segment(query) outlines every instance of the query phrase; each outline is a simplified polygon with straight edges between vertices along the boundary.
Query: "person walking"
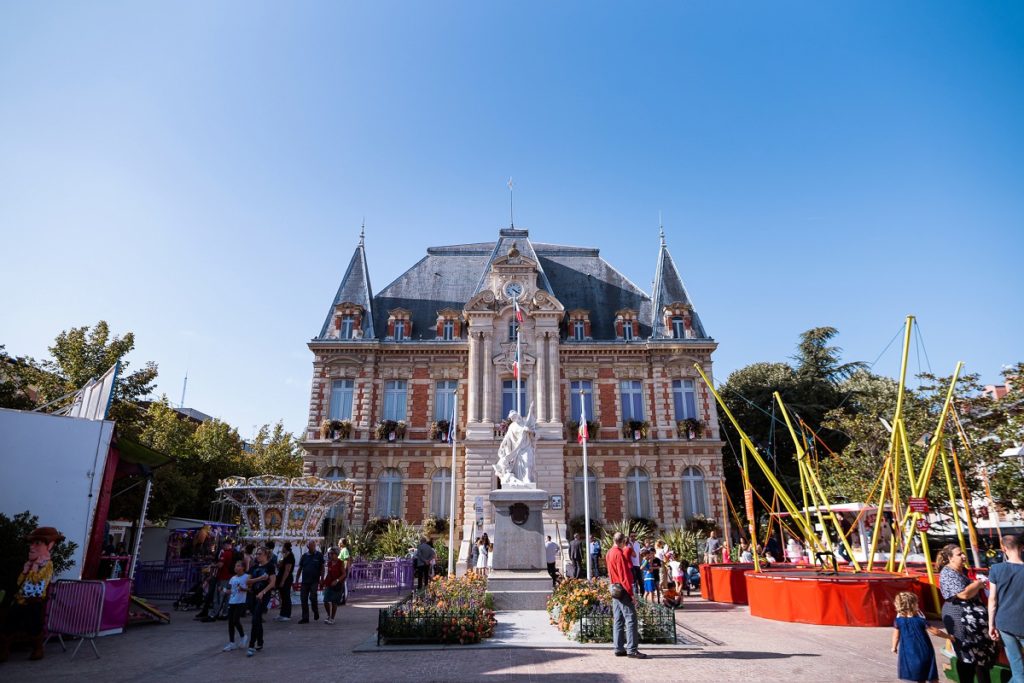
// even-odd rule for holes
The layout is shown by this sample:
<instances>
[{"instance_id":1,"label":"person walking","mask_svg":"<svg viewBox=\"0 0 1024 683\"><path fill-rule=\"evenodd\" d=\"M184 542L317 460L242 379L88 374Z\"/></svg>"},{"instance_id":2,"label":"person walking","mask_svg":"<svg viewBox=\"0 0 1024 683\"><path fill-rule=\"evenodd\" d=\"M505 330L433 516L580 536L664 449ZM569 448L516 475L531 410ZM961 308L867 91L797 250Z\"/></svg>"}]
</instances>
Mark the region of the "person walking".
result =
<instances>
[{"instance_id":1,"label":"person walking","mask_svg":"<svg viewBox=\"0 0 1024 683\"><path fill-rule=\"evenodd\" d=\"M928 633L941 637L948 635L942 630L929 626L925 617L920 611L918 597L912 592L901 592L894 598L894 605L897 614L892 635L892 652L898 655L897 662L899 680L907 681L938 683L938 675L934 649Z\"/></svg>"},{"instance_id":2,"label":"person walking","mask_svg":"<svg viewBox=\"0 0 1024 683\"><path fill-rule=\"evenodd\" d=\"M584 545L579 533L575 533L572 540L569 544L569 559L571 563L572 578L581 578L585 576L584 565Z\"/></svg>"},{"instance_id":3,"label":"person walking","mask_svg":"<svg viewBox=\"0 0 1024 683\"><path fill-rule=\"evenodd\" d=\"M300 598L302 617L298 623L303 624L309 623L309 613L311 608L314 620L319 620L319 613L317 593L318 586L323 576L325 563L323 554L317 550L315 541L309 541L307 545L307 552L300 557L298 575L296 580L300 583Z\"/></svg>"},{"instance_id":4,"label":"person walking","mask_svg":"<svg viewBox=\"0 0 1024 683\"><path fill-rule=\"evenodd\" d=\"M643 594L643 584L642 575L640 567L641 561L641 554L643 547L639 540L635 539L629 539L632 553L631 556L633 583L635 588L634 594Z\"/></svg>"},{"instance_id":5,"label":"person walking","mask_svg":"<svg viewBox=\"0 0 1024 683\"><path fill-rule=\"evenodd\" d=\"M292 595L293 578L295 567L295 558L290 540L283 543L277 575L276 585L280 601L280 610L279 615L275 620L281 622L290 621L292 609Z\"/></svg>"},{"instance_id":6,"label":"person walking","mask_svg":"<svg viewBox=\"0 0 1024 683\"><path fill-rule=\"evenodd\" d=\"M276 568L275 564L271 561L270 554L266 549L260 548L255 553L253 560L253 567L247 582L249 591L249 605L252 615L249 644L246 656L253 657L257 651L263 650L264 642L263 615L267 612L271 593L274 588L276 578L275 574Z\"/></svg>"},{"instance_id":7,"label":"person walking","mask_svg":"<svg viewBox=\"0 0 1024 683\"><path fill-rule=\"evenodd\" d=\"M964 573L966 557L960 547L954 544L948 544L939 551L937 565L939 571L939 587L944 603L942 607L942 620L946 631L952 638L957 661L956 665L958 680L962 683L972 683L976 680L988 682L991 666L995 659L998 644L989 638L989 621L987 608L978 597L985 585L985 578L971 582Z\"/></svg>"},{"instance_id":8,"label":"person walking","mask_svg":"<svg viewBox=\"0 0 1024 683\"><path fill-rule=\"evenodd\" d=\"M599 561L601 554L601 545L596 536L590 535L589 553L589 557L591 565L591 575L596 579L599 575Z\"/></svg>"},{"instance_id":9,"label":"person walking","mask_svg":"<svg viewBox=\"0 0 1024 683\"><path fill-rule=\"evenodd\" d=\"M556 588L558 583L557 578L556 562L559 551L559 545L553 541L551 536L547 535L545 546L545 558L548 572L552 582L553 588Z\"/></svg>"},{"instance_id":10,"label":"person walking","mask_svg":"<svg viewBox=\"0 0 1024 683\"><path fill-rule=\"evenodd\" d=\"M248 576L245 572L243 561L239 560L235 562L234 575L229 581L228 612L228 620L229 642L223 649L224 652L236 650L235 635L236 630L241 641L245 642L245 634L240 621L245 610L248 586Z\"/></svg>"},{"instance_id":11,"label":"person walking","mask_svg":"<svg viewBox=\"0 0 1024 683\"><path fill-rule=\"evenodd\" d=\"M226 618L228 607L229 581L234 574L234 566L236 559L232 539L226 538L223 544L215 565L216 577L216 588L211 612L208 613L205 620L211 621L222 618Z\"/></svg>"},{"instance_id":12,"label":"person walking","mask_svg":"<svg viewBox=\"0 0 1024 683\"><path fill-rule=\"evenodd\" d=\"M1005 560L992 566L989 571L990 589L988 605L989 615L989 632L992 640L1002 640L1012 674L1011 683L1024 683L1024 562L1022 562L1020 540L1017 535L1003 535L1001 541Z\"/></svg>"},{"instance_id":13,"label":"person walking","mask_svg":"<svg viewBox=\"0 0 1024 683\"><path fill-rule=\"evenodd\" d=\"M325 624L334 625L338 607L342 600L344 590L343 586L345 578L345 563L338 558L338 549L331 547L328 551L327 569L324 584L323 601L326 614Z\"/></svg>"},{"instance_id":14,"label":"person walking","mask_svg":"<svg viewBox=\"0 0 1024 683\"><path fill-rule=\"evenodd\" d=\"M344 565L344 579L341 584L342 588L342 594L341 605L347 604L347 578L352 562L351 552L348 546L348 541L346 536L339 540L338 558Z\"/></svg>"},{"instance_id":15,"label":"person walking","mask_svg":"<svg viewBox=\"0 0 1024 683\"><path fill-rule=\"evenodd\" d=\"M420 541L414 556L414 564L418 590L424 589L429 582L429 574L432 562L437 554L426 537L421 537Z\"/></svg>"},{"instance_id":16,"label":"person walking","mask_svg":"<svg viewBox=\"0 0 1024 683\"><path fill-rule=\"evenodd\" d=\"M639 632L635 605L634 601L632 551L625 536L618 531L613 538L613 545L606 555L606 564L610 581L613 611L613 643L615 656L626 656L636 659L645 659L649 656L638 651Z\"/></svg>"},{"instance_id":17,"label":"person walking","mask_svg":"<svg viewBox=\"0 0 1024 683\"><path fill-rule=\"evenodd\" d=\"M478 560L480 537L476 537L475 541L471 544L469 560L467 566L467 571L474 571Z\"/></svg>"}]
</instances>

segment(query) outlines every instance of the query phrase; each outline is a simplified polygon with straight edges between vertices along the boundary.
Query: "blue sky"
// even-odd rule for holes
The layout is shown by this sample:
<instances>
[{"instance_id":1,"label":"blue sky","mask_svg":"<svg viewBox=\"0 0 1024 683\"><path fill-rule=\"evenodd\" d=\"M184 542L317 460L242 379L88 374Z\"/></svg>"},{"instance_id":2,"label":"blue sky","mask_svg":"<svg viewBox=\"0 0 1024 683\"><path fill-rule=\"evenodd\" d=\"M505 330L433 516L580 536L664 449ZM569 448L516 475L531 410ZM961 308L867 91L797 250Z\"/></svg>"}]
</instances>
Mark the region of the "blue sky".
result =
<instances>
[{"instance_id":1,"label":"blue sky","mask_svg":"<svg viewBox=\"0 0 1024 683\"><path fill-rule=\"evenodd\" d=\"M947 375L958 359L991 383L1003 364L1024 360L1021 296L1024 291L1024 5L1017 3L504 3L5 3L0 6L0 229L2 241L0 340L11 354L41 356L59 330L103 320L138 337L133 360L160 363L160 388L177 401L188 369L188 405L228 420L249 436L255 425L280 419L297 432L305 424L312 357L304 343L318 331L365 219L372 283L379 290L421 257L429 245L490 240L508 221L508 176L516 182L516 223L537 241L598 246L606 259L646 289L654 272L661 210L669 245L707 329L721 344L715 356L717 377L754 361L788 359L802 330L825 324L839 328L847 359L875 360L910 312L919 317L926 353L910 362ZM895 374L899 355L894 344L876 369Z\"/></svg>"}]
</instances>

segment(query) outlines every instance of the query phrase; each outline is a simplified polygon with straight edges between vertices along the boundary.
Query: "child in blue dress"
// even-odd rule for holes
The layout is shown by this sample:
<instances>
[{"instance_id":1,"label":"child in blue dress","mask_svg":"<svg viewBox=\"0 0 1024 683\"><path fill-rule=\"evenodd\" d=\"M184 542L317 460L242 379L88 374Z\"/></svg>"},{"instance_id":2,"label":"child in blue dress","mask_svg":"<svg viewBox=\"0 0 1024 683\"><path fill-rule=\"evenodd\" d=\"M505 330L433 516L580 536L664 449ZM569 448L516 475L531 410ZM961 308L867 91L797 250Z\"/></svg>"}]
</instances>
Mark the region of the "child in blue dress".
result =
<instances>
[{"instance_id":1,"label":"child in blue dress","mask_svg":"<svg viewBox=\"0 0 1024 683\"><path fill-rule=\"evenodd\" d=\"M933 645L929 637L929 633L941 637L948 637L945 631L928 625L927 621L920 611L917 595L909 592L900 592L893 601L897 613L892 639L892 653L898 653L898 675L900 680L906 681L938 683L938 675Z\"/></svg>"},{"instance_id":2,"label":"child in blue dress","mask_svg":"<svg viewBox=\"0 0 1024 683\"><path fill-rule=\"evenodd\" d=\"M656 587L656 581L654 577L654 573L651 560L653 553L644 553L640 568L643 579L644 595L645 599L653 602L656 601L655 595Z\"/></svg>"}]
</instances>

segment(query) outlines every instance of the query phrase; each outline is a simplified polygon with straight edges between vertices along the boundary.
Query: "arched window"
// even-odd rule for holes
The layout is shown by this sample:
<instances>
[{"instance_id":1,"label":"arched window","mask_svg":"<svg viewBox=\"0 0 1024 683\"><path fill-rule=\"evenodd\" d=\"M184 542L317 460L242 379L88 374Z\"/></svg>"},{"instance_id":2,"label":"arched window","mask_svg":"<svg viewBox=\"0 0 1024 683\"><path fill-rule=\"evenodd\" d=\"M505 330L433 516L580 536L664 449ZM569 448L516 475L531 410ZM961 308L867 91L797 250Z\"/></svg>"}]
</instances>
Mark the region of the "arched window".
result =
<instances>
[{"instance_id":1,"label":"arched window","mask_svg":"<svg viewBox=\"0 0 1024 683\"><path fill-rule=\"evenodd\" d=\"M684 517L688 520L698 516L707 516L708 509L706 485L703 472L698 467L687 467L684 471L682 477L682 489L683 495Z\"/></svg>"},{"instance_id":2,"label":"arched window","mask_svg":"<svg viewBox=\"0 0 1024 683\"><path fill-rule=\"evenodd\" d=\"M329 545L333 544L342 536L347 525L348 510L346 505L349 497L345 496L334 506L329 509L324 517L322 533L325 537L325 543ZM347 479L343 469L339 467L331 467L322 478L332 481L343 481Z\"/></svg>"},{"instance_id":3,"label":"arched window","mask_svg":"<svg viewBox=\"0 0 1024 683\"><path fill-rule=\"evenodd\" d=\"M631 468L626 479L627 487L627 513L630 518L651 518L651 504L650 477L642 468Z\"/></svg>"},{"instance_id":4,"label":"arched window","mask_svg":"<svg viewBox=\"0 0 1024 683\"><path fill-rule=\"evenodd\" d=\"M435 471L431 479L431 492L430 515L437 519L448 519L450 515L450 500L452 481L451 470L448 468L440 468Z\"/></svg>"},{"instance_id":5,"label":"arched window","mask_svg":"<svg viewBox=\"0 0 1024 683\"><path fill-rule=\"evenodd\" d=\"M378 479L377 490L376 517L401 517L402 479L401 474L397 469L391 468L383 471Z\"/></svg>"},{"instance_id":6,"label":"arched window","mask_svg":"<svg viewBox=\"0 0 1024 683\"><path fill-rule=\"evenodd\" d=\"M582 468L576 472L573 481L572 516L584 516L584 474ZM600 509L597 497L597 478L593 469L588 469L586 478L587 492L589 503L591 518L596 517L595 511Z\"/></svg>"}]
</instances>

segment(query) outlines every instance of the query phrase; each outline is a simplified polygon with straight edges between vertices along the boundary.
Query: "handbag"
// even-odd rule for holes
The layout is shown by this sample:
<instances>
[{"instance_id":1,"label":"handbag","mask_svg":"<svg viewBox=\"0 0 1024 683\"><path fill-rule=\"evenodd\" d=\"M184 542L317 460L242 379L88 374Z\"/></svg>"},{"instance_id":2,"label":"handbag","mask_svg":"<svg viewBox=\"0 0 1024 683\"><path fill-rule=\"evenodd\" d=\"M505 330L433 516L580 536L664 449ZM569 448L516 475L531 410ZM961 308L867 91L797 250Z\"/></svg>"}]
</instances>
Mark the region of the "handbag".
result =
<instances>
[{"instance_id":1,"label":"handbag","mask_svg":"<svg viewBox=\"0 0 1024 683\"><path fill-rule=\"evenodd\" d=\"M622 600L627 594L622 584L616 582L611 584L609 588L609 591L612 598L618 600Z\"/></svg>"}]
</instances>

